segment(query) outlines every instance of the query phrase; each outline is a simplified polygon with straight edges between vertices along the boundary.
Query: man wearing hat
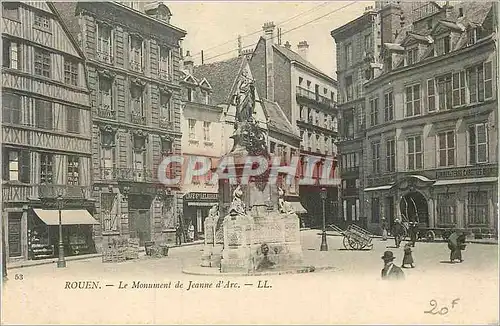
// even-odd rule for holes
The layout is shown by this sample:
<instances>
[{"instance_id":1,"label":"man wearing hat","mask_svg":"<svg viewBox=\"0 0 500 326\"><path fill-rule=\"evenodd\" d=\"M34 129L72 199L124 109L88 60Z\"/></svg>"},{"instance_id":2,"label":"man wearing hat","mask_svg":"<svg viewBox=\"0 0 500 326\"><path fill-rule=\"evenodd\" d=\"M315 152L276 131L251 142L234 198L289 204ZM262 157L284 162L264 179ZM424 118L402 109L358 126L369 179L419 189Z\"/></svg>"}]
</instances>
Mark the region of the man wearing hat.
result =
<instances>
[{"instance_id":1,"label":"man wearing hat","mask_svg":"<svg viewBox=\"0 0 500 326\"><path fill-rule=\"evenodd\" d=\"M404 234L403 226L398 218L397 220L396 218L394 225L392 229L392 236L393 234L395 241L395 245L397 249L398 247L399 249L402 238L403 232Z\"/></svg>"},{"instance_id":2,"label":"man wearing hat","mask_svg":"<svg viewBox=\"0 0 500 326\"><path fill-rule=\"evenodd\" d=\"M396 266L393 262L395 258L392 251L385 251L383 256L381 257L384 262L384 267L381 272L381 276L383 280L402 280L405 278L404 273L400 267Z\"/></svg>"}]
</instances>

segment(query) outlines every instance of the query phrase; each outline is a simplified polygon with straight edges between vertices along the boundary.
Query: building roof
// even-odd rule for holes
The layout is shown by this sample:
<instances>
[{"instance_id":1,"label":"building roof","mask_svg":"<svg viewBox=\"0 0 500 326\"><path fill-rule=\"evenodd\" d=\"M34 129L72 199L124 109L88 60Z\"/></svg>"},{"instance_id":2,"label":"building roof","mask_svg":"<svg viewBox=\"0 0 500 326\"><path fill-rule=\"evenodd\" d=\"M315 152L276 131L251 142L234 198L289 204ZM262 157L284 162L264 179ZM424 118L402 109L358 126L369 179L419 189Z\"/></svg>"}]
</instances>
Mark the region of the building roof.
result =
<instances>
[{"instance_id":1,"label":"building roof","mask_svg":"<svg viewBox=\"0 0 500 326\"><path fill-rule=\"evenodd\" d=\"M205 78L212 87L212 99L214 104L228 104L231 99L231 91L235 81L239 74L245 59L241 56L222 61L196 66L193 69L193 75L198 80L202 80Z\"/></svg>"},{"instance_id":2,"label":"building roof","mask_svg":"<svg viewBox=\"0 0 500 326\"><path fill-rule=\"evenodd\" d=\"M282 110L278 103L264 99L260 101L262 101L264 112L268 119L268 123L270 127L274 127L279 130L286 132L299 138L299 133L293 126L287 118L285 114Z\"/></svg>"},{"instance_id":3,"label":"building roof","mask_svg":"<svg viewBox=\"0 0 500 326\"><path fill-rule=\"evenodd\" d=\"M81 46L80 37L79 38L80 32L80 27L78 22L78 18L76 15L76 9L79 2L49 2L54 7L61 18L67 30L79 47Z\"/></svg>"},{"instance_id":4,"label":"building roof","mask_svg":"<svg viewBox=\"0 0 500 326\"><path fill-rule=\"evenodd\" d=\"M311 70L336 84L338 82L337 81L323 72L318 68L313 65L313 64L306 60L299 54L285 47L286 46L278 45L274 44L273 47L290 61L297 62L302 65L310 69Z\"/></svg>"}]
</instances>

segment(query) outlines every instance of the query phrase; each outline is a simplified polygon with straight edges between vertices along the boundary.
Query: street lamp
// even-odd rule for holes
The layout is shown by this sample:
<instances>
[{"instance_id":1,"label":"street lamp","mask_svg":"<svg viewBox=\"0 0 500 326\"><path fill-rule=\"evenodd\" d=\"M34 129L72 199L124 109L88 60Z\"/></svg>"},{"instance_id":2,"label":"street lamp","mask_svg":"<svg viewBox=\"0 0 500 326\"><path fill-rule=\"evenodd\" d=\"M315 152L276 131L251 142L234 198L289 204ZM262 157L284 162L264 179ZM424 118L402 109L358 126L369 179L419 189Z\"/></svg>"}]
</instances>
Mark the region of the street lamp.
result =
<instances>
[{"instance_id":1,"label":"street lamp","mask_svg":"<svg viewBox=\"0 0 500 326\"><path fill-rule=\"evenodd\" d=\"M63 235L62 230L62 219L61 219L63 204L63 199L62 194L59 194L57 198L57 203L59 218L59 255L57 263L57 267L60 268L64 268L66 267L66 263L64 255Z\"/></svg>"},{"instance_id":2,"label":"street lamp","mask_svg":"<svg viewBox=\"0 0 500 326\"><path fill-rule=\"evenodd\" d=\"M327 237L326 232L326 219L325 204L327 196L327 192L326 188L322 188L320 194L322 200L323 208L323 222L322 237L321 242L320 251L328 251Z\"/></svg>"}]
</instances>

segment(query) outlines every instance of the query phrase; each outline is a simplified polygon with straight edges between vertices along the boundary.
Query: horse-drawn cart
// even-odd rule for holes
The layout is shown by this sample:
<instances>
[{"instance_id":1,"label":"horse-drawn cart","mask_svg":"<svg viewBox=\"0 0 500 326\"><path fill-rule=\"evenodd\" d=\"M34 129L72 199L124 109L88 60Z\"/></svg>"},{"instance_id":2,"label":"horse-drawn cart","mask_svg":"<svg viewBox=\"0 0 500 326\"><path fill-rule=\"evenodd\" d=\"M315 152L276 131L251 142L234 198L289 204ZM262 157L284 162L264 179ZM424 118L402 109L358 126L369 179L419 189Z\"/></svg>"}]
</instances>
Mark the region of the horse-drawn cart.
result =
<instances>
[{"instance_id":1,"label":"horse-drawn cart","mask_svg":"<svg viewBox=\"0 0 500 326\"><path fill-rule=\"evenodd\" d=\"M372 235L366 230L354 224L352 224L347 227L348 228L340 233L344 236L343 242L343 246L347 249L361 250L365 248L372 249L373 246L372 241Z\"/></svg>"}]
</instances>

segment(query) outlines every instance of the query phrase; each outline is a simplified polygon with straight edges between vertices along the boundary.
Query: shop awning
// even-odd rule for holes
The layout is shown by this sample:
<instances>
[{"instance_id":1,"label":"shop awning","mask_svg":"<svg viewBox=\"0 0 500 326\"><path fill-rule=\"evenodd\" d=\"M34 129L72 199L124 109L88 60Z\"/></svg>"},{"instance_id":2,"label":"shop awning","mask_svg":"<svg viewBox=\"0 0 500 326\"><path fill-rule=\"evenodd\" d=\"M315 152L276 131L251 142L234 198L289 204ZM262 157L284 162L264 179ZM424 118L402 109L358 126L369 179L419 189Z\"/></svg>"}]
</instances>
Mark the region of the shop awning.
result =
<instances>
[{"instance_id":1,"label":"shop awning","mask_svg":"<svg viewBox=\"0 0 500 326\"><path fill-rule=\"evenodd\" d=\"M299 214L303 214L307 213L307 210L304 208L300 202L288 202L288 203L292 209L293 209L295 213Z\"/></svg>"},{"instance_id":2,"label":"shop awning","mask_svg":"<svg viewBox=\"0 0 500 326\"><path fill-rule=\"evenodd\" d=\"M188 206L209 207L211 207L219 203L215 202L188 202L187 205Z\"/></svg>"},{"instance_id":3,"label":"shop awning","mask_svg":"<svg viewBox=\"0 0 500 326\"><path fill-rule=\"evenodd\" d=\"M370 191L384 190L388 190L392 188L394 186L392 185L384 185L382 186L367 188L364 189L365 192Z\"/></svg>"},{"instance_id":4,"label":"shop awning","mask_svg":"<svg viewBox=\"0 0 500 326\"><path fill-rule=\"evenodd\" d=\"M432 182L435 180L432 180L424 176L420 175L411 175L410 177L416 178L424 182Z\"/></svg>"},{"instance_id":5,"label":"shop awning","mask_svg":"<svg viewBox=\"0 0 500 326\"><path fill-rule=\"evenodd\" d=\"M436 181L433 185L434 186L451 185L460 184L472 184L477 183L494 182L498 182L498 178L496 177L484 177L482 178L474 178L460 179L440 180Z\"/></svg>"},{"instance_id":6,"label":"shop awning","mask_svg":"<svg viewBox=\"0 0 500 326\"><path fill-rule=\"evenodd\" d=\"M90 225L99 224L99 222L95 219L92 216L87 210L61 210L61 225ZM45 224L50 225L59 225L59 210L52 210L34 209L36 214Z\"/></svg>"}]
</instances>

